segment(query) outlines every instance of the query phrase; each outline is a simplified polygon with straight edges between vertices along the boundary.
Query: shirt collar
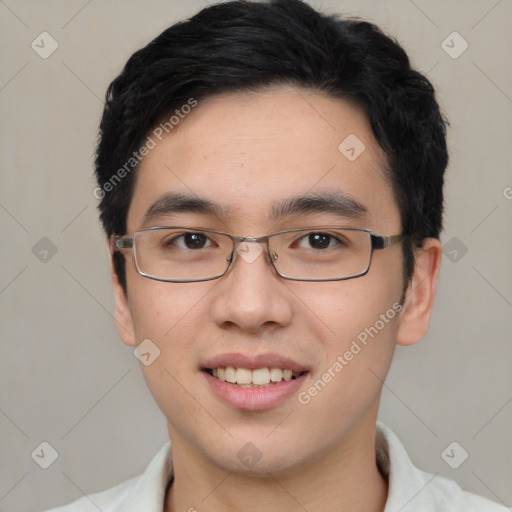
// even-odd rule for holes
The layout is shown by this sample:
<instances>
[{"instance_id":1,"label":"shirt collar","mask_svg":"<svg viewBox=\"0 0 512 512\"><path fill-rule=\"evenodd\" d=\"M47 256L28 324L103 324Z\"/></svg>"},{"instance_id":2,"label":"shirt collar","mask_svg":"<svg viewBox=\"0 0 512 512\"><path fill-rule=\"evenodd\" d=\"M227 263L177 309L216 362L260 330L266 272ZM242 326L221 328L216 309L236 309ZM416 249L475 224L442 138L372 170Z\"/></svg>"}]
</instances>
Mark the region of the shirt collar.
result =
<instances>
[{"instance_id":1,"label":"shirt collar","mask_svg":"<svg viewBox=\"0 0 512 512\"><path fill-rule=\"evenodd\" d=\"M134 486L130 488L123 500L115 510L115 512L163 512L164 503L167 486L174 476L173 473L172 456L170 442L167 442L158 452L151 461L144 472L136 482Z\"/></svg>"},{"instance_id":2,"label":"shirt collar","mask_svg":"<svg viewBox=\"0 0 512 512\"><path fill-rule=\"evenodd\" d=\"M408 512L413 510L417 512L432 511L431 505L427 510L421 496L422 491L426 490L430 481L412 463L404 447L392 430L378 421L376 436L376 451L377 463L382 474L388 481L388 495L384 512ZM429 475L431 480L436 475Z\"/></svg>"}]
</instances>

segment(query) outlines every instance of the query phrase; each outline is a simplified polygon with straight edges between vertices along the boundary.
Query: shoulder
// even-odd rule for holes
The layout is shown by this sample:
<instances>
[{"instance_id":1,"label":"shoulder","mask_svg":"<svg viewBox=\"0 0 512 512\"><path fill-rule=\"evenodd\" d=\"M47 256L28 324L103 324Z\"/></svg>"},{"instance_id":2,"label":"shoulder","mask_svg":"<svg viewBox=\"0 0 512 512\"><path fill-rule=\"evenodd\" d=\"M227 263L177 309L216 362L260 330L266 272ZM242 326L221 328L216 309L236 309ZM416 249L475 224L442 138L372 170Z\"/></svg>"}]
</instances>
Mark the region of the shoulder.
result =
<instances>
[{"instance_id":1,"label":"shoulder","mask_svg":"<svg viewBox=\"0 0 512 512\"><path fill-rule=\"evenodd\" d=\"M432 510L438 511L447 510L454 512L511 512L508 507L501 505L481 496L465 491L456 483L449 479L443 477L431 475L427 473L422 473L427 477L432 480L432 487L427 495L431 502Z\"/></svg>"},{"instance_id":2,"label":"shoulder","mask_svg":"<svg viewBox=\"0 0 512 512\"><path fill-rule=\"evenodd\" d=\"M444 477L424 472L414 466L401 442L391 429L379 422L377 426L376 444L378 465L382 474L388 481L389 486L387 503L384 512L394 512L398 510L406 512L512 512L508 507L500 505L480 496L465 491L454 481Z\"/></svg>"},{"instance_id":3,"label":"shoulder","mask_svg":"<svg viewBox=\"0 0 512 512\"><path fill-rule=\"evenodd\" d=\"M50 509L45 512L98 512L99 509L103 512L112 512L117 509L136 486L141 477L138 476L124 482L104 491L82 497L71 503L64 506Z\"/></svg>"},{"instance_id":4,"label":"shoulder","mask_svg":"<svg viewBox=\"0 0 512 512\"><path fill-rule=\"evenodd\" d=\"M142 512L157 512L162 510L167 486L173 479L172 457L170 445L168 441L150 462L143 474L135 477L104 491L84 496L67 505L51 509L45 512Z\"/></svg>"}]
</instances>

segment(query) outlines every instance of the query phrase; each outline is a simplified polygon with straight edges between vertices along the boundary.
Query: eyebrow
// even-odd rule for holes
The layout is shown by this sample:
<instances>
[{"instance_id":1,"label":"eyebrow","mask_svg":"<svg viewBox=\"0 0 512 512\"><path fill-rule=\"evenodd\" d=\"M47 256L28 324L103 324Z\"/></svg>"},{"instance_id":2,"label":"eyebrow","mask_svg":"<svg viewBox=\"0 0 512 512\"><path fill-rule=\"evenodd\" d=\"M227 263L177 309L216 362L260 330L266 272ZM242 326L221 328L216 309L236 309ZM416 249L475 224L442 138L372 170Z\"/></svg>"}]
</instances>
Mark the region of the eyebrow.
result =
<instances>
[{"instance_id":1,"label":"eyebrow","mask_svg":"<svg viewBox=\"0 0 512 512\"><path fill-rule=\"evenodd\" d=\"M341 192L320 192L322 193L309 194L287 198L273 205L272 210L272 219L277 220L297 214L316 213L332 213L338 216L351 219L361 219L367 216L368 210L364 205L353 198Z\"/></svg>"},{"instance_id":2,"label":"eyebrow","mask_svg":"<svg viewBox=\"0 0 512 512\"><path fill-rule=\"evenodd\" d=\"M340 192L323 192L319 193L308 194L286 198L273 204L271 210L271 219L275 221L298 214L317 213L331 213L343 218L356 219L362 219L367 216L368 210L364 205L348 195ZM176 193L167 193L162 196L149 207L143 216L143 224L148 225L159 218L176 213L193 213L214 216L220 218L228 218L234 214L232 209L203 198Z\"/></svg>"},{"instance_id":3,"label":"eyebrow","mask_svg":"<svg viewBox=\"0 0 512 512\"><path fill-rule=\"evenodd\" d=\"M230 216L230 209L217 204L203 198L176 193L167 193L162 196L149 207L146 211L143 218L143 224L146 225L161 217L175 213L194 213L219 217L226 217Z\"/></svg>"}]
</instances>

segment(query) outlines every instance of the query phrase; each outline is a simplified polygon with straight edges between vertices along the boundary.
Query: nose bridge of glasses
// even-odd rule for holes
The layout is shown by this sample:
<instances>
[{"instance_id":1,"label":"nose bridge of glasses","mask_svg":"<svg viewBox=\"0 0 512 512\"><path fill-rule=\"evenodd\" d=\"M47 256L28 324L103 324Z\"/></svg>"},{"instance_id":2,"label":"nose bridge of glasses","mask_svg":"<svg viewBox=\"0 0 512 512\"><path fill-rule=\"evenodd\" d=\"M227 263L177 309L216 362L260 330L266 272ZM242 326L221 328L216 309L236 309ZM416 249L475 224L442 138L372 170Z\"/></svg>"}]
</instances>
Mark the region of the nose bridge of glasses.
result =
<instances>
[{"instance_id":1,"label":"nose bridge of glasses","mask_svg":"<svg viewBox=\"0 0 512 512\"><path fill-rule=\"evenodd\" d=\"M273 264L273 262L277 260L278 256L269 246L269 236L257 237L246 237L238 236L233 239L234 243L234 249L232 259L232 263L239 255L247 263L251 263L257 259L262 252L265 252L266 259L268 263Z\"/></svg>"}]
</instances>

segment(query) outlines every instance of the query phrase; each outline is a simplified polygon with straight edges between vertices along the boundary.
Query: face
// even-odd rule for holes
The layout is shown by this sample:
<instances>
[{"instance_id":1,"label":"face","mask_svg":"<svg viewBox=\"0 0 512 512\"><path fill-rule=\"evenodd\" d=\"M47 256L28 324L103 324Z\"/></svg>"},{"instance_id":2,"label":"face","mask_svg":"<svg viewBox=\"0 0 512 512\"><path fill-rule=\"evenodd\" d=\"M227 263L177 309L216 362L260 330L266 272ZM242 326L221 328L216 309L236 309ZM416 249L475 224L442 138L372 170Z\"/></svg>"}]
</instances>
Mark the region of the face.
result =
<instances>
[{"instance_id":1,"label":"face","mask_svg":"<svg viewBox=\"0 0 512 512\"><path fill-rule=\"evenodd\" d=\"M354 433L374 428L379 396L406 313L398 305L403 290L401 244L382 250L375 250L368 275L346 281L302 282L279 278L263 251L255 259L238 257L228 273L217 280L192 283L167 283L145 278L137 273L132 254L126 250L128 294L126 298L116 281L118 330L124 342L133 346L149 338L161 353L149 366L141 366L150 390L166 418L175 456L187 456L232 472L286 472L306 466L322 457L338 457L353 447ZM256 237L291 228L333 225L366 228L379 235L400 234L400 217L386 173L385 159L361 110L346 102L301 89L278 87L262 92L221 95L204 101L145 157L139 170L127 221L128 234L149 226L186 226L212 229L248 237ZM278 204L311 194L337 197L364 207L356 211L326 206L274 215ZM167 193L203 199L218 206L215 214L153 207ZM255 388L219 380L226 367L241 368L237 377L265 377L267 367L278 382ZM347 151L338 147L352 133L352 142ZM245 456L262 457L254 466ZM278 370L293 370L293 380L285 380L288 372Z\"/></svg>"}]
</instances>

